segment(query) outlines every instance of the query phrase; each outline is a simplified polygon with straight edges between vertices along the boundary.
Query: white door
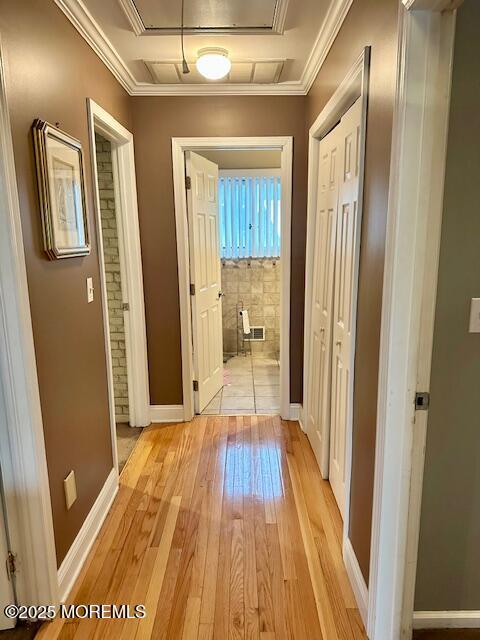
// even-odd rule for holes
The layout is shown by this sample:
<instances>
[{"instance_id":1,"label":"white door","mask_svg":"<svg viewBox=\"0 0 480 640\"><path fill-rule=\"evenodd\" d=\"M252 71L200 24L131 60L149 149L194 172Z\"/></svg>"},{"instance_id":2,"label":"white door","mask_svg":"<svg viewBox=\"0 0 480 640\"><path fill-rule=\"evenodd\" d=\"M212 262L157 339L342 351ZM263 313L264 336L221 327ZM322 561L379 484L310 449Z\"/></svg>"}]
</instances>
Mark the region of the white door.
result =
<instances>
[{"instance_id":1,"label":"white door","mask_svg":"<svg viewBox=\"0 0 480 640\"><path fill-rule=\"evenodd\" d=\"M223 386L223 347L222 324L221 276L218 201L218 166L194 152L186 152L186 165L187 175L190 179L190 187L187 191L190 256L190 274L192 289L192 317L194 373L197 387L195 394L195 412L200 413Z\"/></svg>"},{"instance_id":2,"label":"white door","mask_svg":"<svg viewBox=\"0 0 480 640\"><path fill-rule=\"evenodd\" d=\"M346 452L347 425L351 424L353 369L353 352L354 346L352 338L353 303L356 299L357 253L359 245L357 241L359 200L359 147L361 116L361 103L359 99L344 116L338 128L341 148L341 162L339 180L339 201L337 219L335 262L332 349L330 458L329 473L330 484L343 517L345 508Z\"/></svg>"},{"instance_id":3,"label":"white door","mask_svg":"<svg viewBox=\"0 0 480 640\"><path fill-rule=\"evenodd\" d=\"M338 197L338 177L340 164L339 151L339 137L337 127L321 140L319 154L319 172L315 238L313 278L313 296L311 312L310 357L308 385L308 401L306 425L308 435L323 477L328 478L329 458L330 402L331 348L331 338L333 305L332 298L335 257L336 230Z\"/></svg>"}]
</instances>

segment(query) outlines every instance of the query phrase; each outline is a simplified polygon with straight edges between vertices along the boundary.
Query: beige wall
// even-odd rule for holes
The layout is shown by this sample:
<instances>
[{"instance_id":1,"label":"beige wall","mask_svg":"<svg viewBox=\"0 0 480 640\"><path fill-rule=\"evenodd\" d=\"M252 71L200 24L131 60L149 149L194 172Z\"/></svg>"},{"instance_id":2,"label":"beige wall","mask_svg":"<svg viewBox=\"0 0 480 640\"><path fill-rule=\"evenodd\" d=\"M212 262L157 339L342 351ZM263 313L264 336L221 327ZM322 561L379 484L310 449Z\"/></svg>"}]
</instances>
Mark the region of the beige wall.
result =
<instances>
[{"instance_id":1,"label":"beige wall","mask_svg":"<svg viewBox=\"0 0 480 640\"><path fill-rule=\"evenodd\" d=\"M308 126L311 125L365 46L371 45L371 64L368 109L364 201L360 263L358 302L356 360L359 366L355 368L353 449L350 520L350 538L364 576L368 584L369 569L375 450L379 347L387 207L388 197L391 131L396 75L397 28L399 4L398 0L354 0L346 19L308 96L307 106Z\"/></svg>"},{"instance_id":2,"label":"beige wall","mask_svg":"<svg viewBox=\"0 0 480 640\"><path fill-rule=\"evenodd\" d=\"M109 420L107 380L97 246L91 179L86 98L92 97L127 127L131 127L129 98L91 49L52 1L38 0L0 0L0 30L6 65L6 75L28 280L53 515L57 559L60 564L83 523L113 466ZM87 211L92 244L91 254L86 257L50 261L44 252L35 171L31 127L35 117L55 123L81 141L84 151ZM78 497L71 510L66 511L63 481L71 469L75 469ZM86 304L86 279L89 275L93 277L96 295L93 303Z\"/></svg>"},{"instance_id":3,"label":"beige wall","mask_svg":"<svg viewBox=\"0 0 480 640\"><path fill-rule=\"evenodd\" d=\"M121 272L120 266L119 243L115 202L114 182L112 166L111 142L96 133L96 155L101 215L103 247L108 307L108 314L110 335L116 422L129 422L128 382L125 336Z\"/></svg>"},{"instance_id":4,"label":"beige wall","mask_svg":"<svg viewBox=\"0 0 480 640\"><path fill-rule=\"evenodd\" d=\"M274 150L236 150L232 151L226 150L202 150L200 154L218 165L220 169L246 169L279 168L281 165L281 152Z\"/></svg>"},{"instance_id":5,"label":"beige wall","mask_svg":"<svg viewBox=\"0 0 480 640\"><path fill-rule=\"evenodd\" d=\"M478 190L480 167L480 88L478 80L478 66L480 59L480 3L476 0L466 0L459 10L456 33L443 217L431 380L431 402L429 413L415 605L415 610L480 610L480 335L468 333L470 298L480 296L480 216Z\"/></svg>"},{"instance_id":6,"label":"beige wall","mask_svg":"<svg viewBox=\"0 0 480 640\"><path fill-rule=\"evenodd\" d=\"M280 263L278 259L265 258L263 259L252 259L222 260L222 290L224 294L222 309L223 313L223 347L224 353L235 354L243 349L254 356L264 356L278 359L280 348ZM239 311L243 308L247 309L251 326L265 326L265 341L255 341L242 343L243 330Z\"/></svg>"},{"instance_id":7,"label":"beige wall","mask_svg":"<svg viewBox=\"0 0 480 640\"><path fill-rule=\"evenodd\" d=\"M291 402L300 402L302 393L304 278L307 168L306 159L305 97L267 96L201 96L197 97L132 97L140 225L146 308L151 404L182 404L179 304L175 223L172 172L171 138L175 136L265 136L278 135L294 137L291 277L292 275L290 350L291 369L290 374Z\"/></svg>"}]
</instances>

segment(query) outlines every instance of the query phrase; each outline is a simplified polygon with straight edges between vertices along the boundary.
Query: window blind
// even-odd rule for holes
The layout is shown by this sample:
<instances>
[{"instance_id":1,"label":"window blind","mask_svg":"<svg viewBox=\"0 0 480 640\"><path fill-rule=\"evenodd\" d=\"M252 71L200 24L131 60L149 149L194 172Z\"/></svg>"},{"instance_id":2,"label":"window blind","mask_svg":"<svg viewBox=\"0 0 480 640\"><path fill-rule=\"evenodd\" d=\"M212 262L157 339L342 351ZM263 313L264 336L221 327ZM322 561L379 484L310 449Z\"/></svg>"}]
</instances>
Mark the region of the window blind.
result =
<instances>
[{"instance_id":1,"label":"window blind","mask_svg":"<svg viewBox=\"0 0 480 640\"><path fill-rule=\"evenodd\" d=\"M281 227L281 181L279 176L261 176L255 177L238 175L233 177L227 176L219 178L218 198L219 206L221 254L222 258L280 257Z\"/></svg>"}]
</instances>

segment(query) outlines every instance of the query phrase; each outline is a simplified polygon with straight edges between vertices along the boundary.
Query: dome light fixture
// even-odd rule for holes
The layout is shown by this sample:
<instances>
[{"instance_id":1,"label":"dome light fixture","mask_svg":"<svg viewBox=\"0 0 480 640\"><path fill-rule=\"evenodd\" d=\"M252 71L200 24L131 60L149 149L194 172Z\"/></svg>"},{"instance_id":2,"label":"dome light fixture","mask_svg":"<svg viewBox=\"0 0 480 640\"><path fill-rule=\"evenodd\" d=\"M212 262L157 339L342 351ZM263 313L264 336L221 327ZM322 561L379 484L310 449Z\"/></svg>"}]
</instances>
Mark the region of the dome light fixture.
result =
<instances>
[{"instance_id":1,"label":"dome light fixture","mask_svg":"<svg viewBox=\"0 0 480 640\"><path fill-rule=\"evenodd\" d=\"M198 51L196 66L200 74L209 80L218 80L226 76L229 72L231 68L231 62L228 56L228 50L221 48L205 48Z\"/></svg>"}]
</instances>

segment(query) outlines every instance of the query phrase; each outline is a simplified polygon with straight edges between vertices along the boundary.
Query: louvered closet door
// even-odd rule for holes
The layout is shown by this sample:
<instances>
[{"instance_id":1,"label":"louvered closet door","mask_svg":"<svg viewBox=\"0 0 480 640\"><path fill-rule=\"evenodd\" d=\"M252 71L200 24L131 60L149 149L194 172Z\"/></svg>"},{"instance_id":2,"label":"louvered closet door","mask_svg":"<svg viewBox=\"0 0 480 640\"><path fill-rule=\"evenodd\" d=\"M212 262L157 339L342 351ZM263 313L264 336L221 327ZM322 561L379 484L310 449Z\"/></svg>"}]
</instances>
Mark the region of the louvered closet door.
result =
<instances>
[{"instance_id":1,"label":"louvered closet door","mask_svg":"<svg viewBox=\"0 0 480 640\"><path fill-rule=\"evenodd\" d=\"M323 476L328 478L328 467L329 463L328 446L330 423L331 332L332 328L333 298L333 278L334 270L340 160L339 155L339 139L337 127L320 142L319 161L319 177L315 231L314 265L313 274L313 297L311 311L311 330L309 338L310 354L308 380L308 405L306 414L307 432Z\"/></svg>"},{"instance_id":2,"label":"louvered closet door","mask_svg":"<svg viewBox=\"0 0 480 640\"><path fill-rule=\"evenodd\" d=\"M347 424L351 421L352 349L352 306L354 287L355 254L359 198L359 145L361 114L361 103L359 99L343 117L338 129L341 148L340 159L339 202L337 219L335 262L332 350L331 422L329 478L339 508L343 516L345 508L346 450L346 438Z\"/></svg>"},{"instance_id":3,"label":"louvered closet door","mask_svg":"<svg viewBox=\"0 0 480 640\"><path fill-rule=\"evenodd\" d=\"M223 354L220 251L219 233L218 192L218 166L193 152L186 152L187 175L191 178L191 188L187 191L191 281L195 288L195 293L192 297L193 356L195 378L198 382L198 389L195 393L195 412L200 413L223 386Z\"/></svg>"}]
</instances>

